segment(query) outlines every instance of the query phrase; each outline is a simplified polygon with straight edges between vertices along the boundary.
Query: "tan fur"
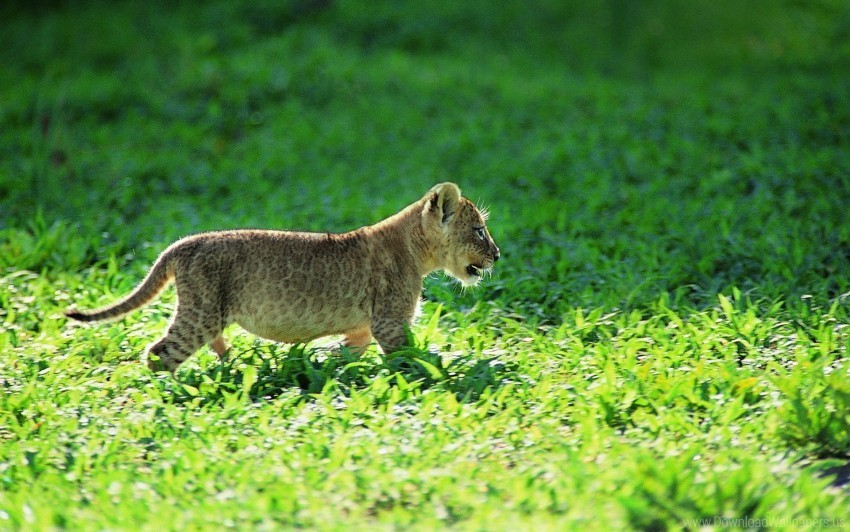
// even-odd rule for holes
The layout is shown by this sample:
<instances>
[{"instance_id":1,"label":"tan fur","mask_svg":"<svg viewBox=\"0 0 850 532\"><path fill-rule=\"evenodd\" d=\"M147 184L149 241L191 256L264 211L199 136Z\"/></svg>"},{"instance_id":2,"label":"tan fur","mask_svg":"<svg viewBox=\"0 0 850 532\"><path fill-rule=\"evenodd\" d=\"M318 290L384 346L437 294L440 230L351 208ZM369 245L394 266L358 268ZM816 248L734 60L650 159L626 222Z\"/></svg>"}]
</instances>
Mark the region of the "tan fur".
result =
<instances>
[{"instance_id":1,"label":"tan fur","mask_svg":"<svg viewBox=\"0 0 850 532\"><path fill-rule=\"evenodd\" d=\"M375 339L386 354L403 347L421 293L423 277L436 270L444 270L467 285L476 283L501 255L485 226L485 216L450 182L434 186L426 195L400 212L376 224L341 234L254 230L238 230L197 234L175 242L161 254L144 280L131 294L110 306L91 311L68 310L67 316L86 322L119 317L151 301L172 279L176 285L178 304L167 334L149 348L149 368L173 371L204 344L208 344L221 356L227 348L220 333L233 322L250 332L275 341L298 343L329 335L345 335L345 346L362 351Z\"/></svg>"}]
</instances>

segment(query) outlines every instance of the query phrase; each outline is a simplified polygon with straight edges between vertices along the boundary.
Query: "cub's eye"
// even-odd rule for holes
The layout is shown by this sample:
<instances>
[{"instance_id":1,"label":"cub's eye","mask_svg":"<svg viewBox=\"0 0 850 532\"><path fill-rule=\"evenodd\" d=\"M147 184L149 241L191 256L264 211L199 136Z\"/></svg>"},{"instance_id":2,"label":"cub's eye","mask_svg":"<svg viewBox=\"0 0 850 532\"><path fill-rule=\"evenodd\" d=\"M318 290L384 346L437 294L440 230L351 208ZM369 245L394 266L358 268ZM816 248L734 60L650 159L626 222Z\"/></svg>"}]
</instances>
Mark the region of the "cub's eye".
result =
<instances>
[{"instance_id":1,"label":"cub's eye","mask_svg":"<svg viewBox=\"0 0 850 532\"><path fill-rule=\"evenodd\" d=\"M475 232L478 238L482 240L486 239L485 238L485 232L484 228L480 227L479 228L475 228Z\"/></svg>"}]
</instances>

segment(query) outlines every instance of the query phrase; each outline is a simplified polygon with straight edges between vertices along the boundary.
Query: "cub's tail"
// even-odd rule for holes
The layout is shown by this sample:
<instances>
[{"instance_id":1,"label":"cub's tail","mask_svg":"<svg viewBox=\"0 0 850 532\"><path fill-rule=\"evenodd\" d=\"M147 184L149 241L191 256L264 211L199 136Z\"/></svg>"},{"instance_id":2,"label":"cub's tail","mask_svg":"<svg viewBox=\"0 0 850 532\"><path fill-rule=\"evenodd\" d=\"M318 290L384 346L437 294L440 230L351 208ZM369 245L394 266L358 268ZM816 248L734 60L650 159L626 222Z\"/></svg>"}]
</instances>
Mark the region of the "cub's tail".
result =
<instances>
[{"instance_id":1,"label":"cub's tail","mask_svg":"<svg viewBox=\"0 0 850 532\"><path fill-rule=\"evenodd\" d=\"M160 293L174 277L174 270L172 262L169 258L170 254L166 252L159 257L143 281L129 294L115 303L101 308L89 310L68 309L64 313L67 317L84 322L101 321L120 317L148 303Z\"/></svg>"}]
</instances>

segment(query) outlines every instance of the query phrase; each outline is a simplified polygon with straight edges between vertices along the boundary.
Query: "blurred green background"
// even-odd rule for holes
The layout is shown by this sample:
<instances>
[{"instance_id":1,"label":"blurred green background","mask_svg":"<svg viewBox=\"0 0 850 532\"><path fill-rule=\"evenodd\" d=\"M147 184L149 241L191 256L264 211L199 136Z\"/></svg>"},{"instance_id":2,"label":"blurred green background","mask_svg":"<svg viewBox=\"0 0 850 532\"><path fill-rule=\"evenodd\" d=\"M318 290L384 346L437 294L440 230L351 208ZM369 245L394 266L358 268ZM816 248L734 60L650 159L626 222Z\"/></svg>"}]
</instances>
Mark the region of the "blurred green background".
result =
<instances>
[{"instance_id":1,"label":"blurred green background","mask_svg":"<svg viewBox=\"0 0 850 532\"><path fill-rule=\"evenodd\" d=\"M850 202L850 4L844 1L707 1L370 2L308 0L150 3L85 1L5 3L0 12L0 196L6 267L78 269L102 259L105 249L119 254L131 250L148 261L163 244L193 231L245 226L340 231L371 223L415 200L436 181L451 180L493 210L492 230L506 253L504 280L530 282L528 293L557 290L577 303L627 305L677 290L697 302L729 286L756 287L768 296L819 290L832 297L846 291L848 267L846 209ZM52 233L75 234L75 239L56 238L54 250L22 250L20 241ZM558 316L559 304L537 300L532 306Z\"/></svg>"}]
</instances>

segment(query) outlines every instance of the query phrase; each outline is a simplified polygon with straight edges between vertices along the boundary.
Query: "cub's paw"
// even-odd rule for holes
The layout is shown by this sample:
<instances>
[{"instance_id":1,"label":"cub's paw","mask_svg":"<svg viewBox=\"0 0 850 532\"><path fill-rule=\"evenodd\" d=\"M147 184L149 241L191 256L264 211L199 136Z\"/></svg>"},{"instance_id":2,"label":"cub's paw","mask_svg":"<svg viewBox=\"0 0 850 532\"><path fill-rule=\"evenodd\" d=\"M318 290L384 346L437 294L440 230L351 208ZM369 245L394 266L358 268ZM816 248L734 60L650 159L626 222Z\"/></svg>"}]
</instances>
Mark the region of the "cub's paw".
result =
<instances>
[{"instance_id":1,"label":"cub's paw","mask_svg":"<svg viewBox=\"0 0 850 532\"><path fill-rule=\"evenodd\" d=\"M154 354L148 354L147 366L151 371L156 372L166 372L171 371L164 363L160 357Z\"/></svg>"}]
</instances>

